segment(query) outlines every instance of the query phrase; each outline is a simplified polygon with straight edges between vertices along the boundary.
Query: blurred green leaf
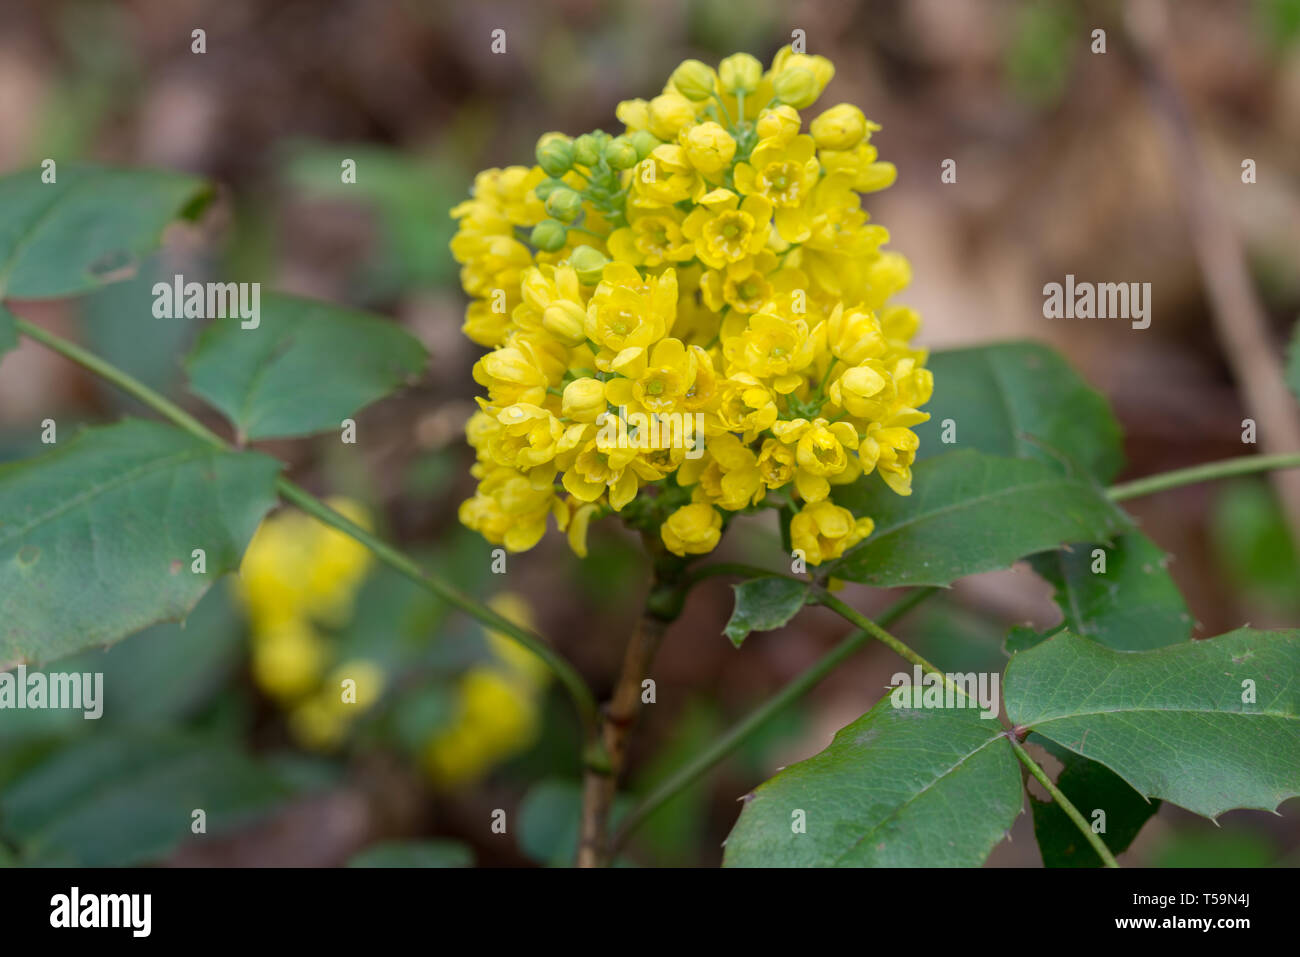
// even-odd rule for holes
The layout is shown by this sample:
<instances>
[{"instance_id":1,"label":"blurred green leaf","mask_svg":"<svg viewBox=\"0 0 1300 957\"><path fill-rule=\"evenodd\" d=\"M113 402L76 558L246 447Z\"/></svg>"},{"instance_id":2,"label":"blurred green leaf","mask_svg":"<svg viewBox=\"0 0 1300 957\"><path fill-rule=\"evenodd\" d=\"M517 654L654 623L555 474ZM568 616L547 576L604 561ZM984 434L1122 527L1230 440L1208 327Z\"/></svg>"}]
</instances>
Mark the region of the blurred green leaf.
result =
<instances>
[{"instance_id":1,"label":"blurred green leaf","mask_svg":"<svg viewBox=\"0 0 1300 957\"><path fill-rule=\"evenodd\" d=\"M576 781L553 778L537 783L530 789L521 803L519 811L519 845L522 852L537 863L555 867L570 867L576 858L579 837L581 806L581 787ZM624 795L616 798L609 818L614 828L631 807L631 799Z\"/></svg>"},{"instance_id":2,"label":"blurred green leaf","mask_svg":"<svg viewBox=\"0 0 1300 957\"><path fill-rule=\"evenodd\" d=\"M1273 866L1277 863L1277 851L1271 842L1263 836L1248 831L1225 829L1201 831L1181 829L1164 838L1156 852L1152 855L1151 866L1159 868L1261 868Z\"/></svg>"},{"instance_id":3,"label":"blurred green leaf","mask_svg":"<svg viewBox=\"0 0 1300 957\"><path fill-rule=\"evenodd\" d=\"M260 325L245 330L235 319L217 320L207 326L186 363L193 391L216 407L249 439L298 436L340 428L342 421L423 371L428 357L422 345L393 321L326 303L272 293L262 296Z\"/></svg>"},{"instance_id":4,"label":"blurred green leaf","mask_svg":"<svg viewBox=\"0 0 1300 957\"><path fill-rule=\"evenodd\" d=\"M1210 536L1219 568L1229 581L1250 600L1266 602L1285 612L1300 610L1300 561L1276 496L1266 480L1245 479L1222 484L1215 492L1209 520Z\"/></svg>"},{"instance_id":5,"label":"blurred green leaf","mask_svg":"<svg viewBox=\"0 0 1300 957\"><path fill-rule=\"evenodd\" d=\"M766 631L780 628L790 621L803 606L808 596L809 584L781 577L767 577L744 582L732 586L735 593L735 606L723 633L739 648L751 631Z\"/></svg>"},{"instance_id":6,"label":"blurred green leaf","mask_svg":"<svg viewBox=\"0 0 1300 957\"><path fill-rule=\"evenodd\" d=\"M465 868L474 866L474 855L472 849L462 843L446 840L387 842L370 846L349 860L347 866L351 868Z\"/></svg>"},{"instance_id":7,"label":"blurred green leaf","mask_svg":"<svg viewBox=\"0 0 1300 957\"><path fill-rule=\"evenodd\" d=\"M171 733L138 736L101 733L56 753L12 784L0 797L0 810L7 832L19 842L25 860L33 863L93 867L116 867L157 860L191 836L192 812L197 809L205 811L207 835L220 833L267 813L289 794L280 780L231 746Z\"/></svg>"},{"instance_id":8,"label":"blurred green leaf","mask_svg":"<svg viewBox=\"0 0 1300 957\"><path fill-rule=\"evenodd\" d=\"M31 460L0 466L0 663L44 662L97 645L110 643L158 622L184 618L215 579L236 567L260 519L273 504L280 463L262 454L224 451L172 427L140 420L127 420L115 425L87 430L57 450ZM205 573L192 572L193 549L205 550Z\"/></svg>"},{"instance_id":9,"label":"blurred green leaf","mask_svg":"<svg viewBox=\"0 0 1300 957\"><path fill-rule=\"evenodd\" d=\"M26 170L0 178L0 298L34 299L73 296L126 277L158 244L164 227L179 216L196 216L211 196L211 187L198 178L171 172L112 168L66 163L58 165L56 183L42 183L40 168Z\"/></svg>"},{"instance_id":10,"label":"blurred green leaf","mask_svg":"<svg viewBox=\"0 0 1300 957\"><path fill-rule=\"evenodd\" d=\"M1055 105L1062 98L1074 62L1077 45L1089 42L1089 33L1078 28L1071 7L1060 0L1035 0L1017 6L1011 20L1011 36L1005 55L1004 68L1010 88L1021 100L1040 107Z\"/></svg>"},{"instance_id":11,"label":"blurred green leaf","mask_svg":"<svg viewBox=\"0 0 1300 957\"><path fill-rule=\"evenodd\" d=\"M316 195L369 205L377 212L381 233L381 245L369 256L359 277L364 297L371 301L391 296L415 286L439 286L453 283L457 267L446 251L456 227L448 212L462 198L468 171L444 156L414 157L370 144L330 144L326 146L299 144L289 149L288 176L292 185ZM356 182L343 183L341 163L346 158L356 162Z\"/></svg>"},{"instance_id":12,"label":"blurred green leaf","mask_svg":"<svg viewBox=\"0 0 1300 957\"><path fill-rule=\"evenodd\" d=\"M1108 540L1127 529L1128 521L1091 482L1061 474L1057 469L1040 461L998 458L967 450L918 462L913 471L913 495L906 497L895 494L875 472L832 491L834 501L857 515L873 516L876 526L870 537L827 567L831 576L879 587L906 585L946 585L960 577L1010 566L1022 557L1078 540Z\"/></svg>"},{"instance_id":13,"label":"blurred green leaf","mask_svg":"<svg viewBox=\"0 0 1300 957\"><path fill-rule=\"evenodd\" d=\"M1282 49L1291 45L1300 37L1300 0L1256 0L1255 5L1256 17L1264 37L1278 49Z\"/></svg>"},{"instance_id":14,"label":"blurred green leaf","mask_svg":"<svg viewBox=\"0 0 1300 957\"><path fill-rule=\"evenodd\" d=\"M1036 459L1050 464L1073 463L1103 483L1111 481L1123 465L1119 425L1106 399L1086 384L1058 352L1040 343L1024 341L933 352L926 363L936 379L934 396L925 407L931 418L914 429L920 439L919 460L957 449L973 449L990 455ZM956 442L944 444L945 423L952 421Z\"/></svg>"}]
</instances>

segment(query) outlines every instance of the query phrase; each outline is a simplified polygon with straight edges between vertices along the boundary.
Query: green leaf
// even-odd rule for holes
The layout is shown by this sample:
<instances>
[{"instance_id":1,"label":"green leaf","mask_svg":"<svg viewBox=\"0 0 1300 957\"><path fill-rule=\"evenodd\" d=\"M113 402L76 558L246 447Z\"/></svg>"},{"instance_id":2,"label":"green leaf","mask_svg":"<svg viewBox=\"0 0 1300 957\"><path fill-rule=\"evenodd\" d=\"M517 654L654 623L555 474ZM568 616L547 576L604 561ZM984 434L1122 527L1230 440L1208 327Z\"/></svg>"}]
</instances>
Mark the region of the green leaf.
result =
<instances>
[{"instance_id":1,"label":"green leaf","mask_svg":"<svg viewBox=\"0 0 1300 957\"><path fill-rule=\"evenodd\" d=\"M0 357L18 345L18 337L14 315L0 302Z\"/></svg>"},{"instance_id":2,"label":"green leaf","mask_svg":"<svg viewBox=\"0 0 1300 957\"><path fill-rule=\"evenodd\" d=\"M1241 629L1213 639L1177 644L1151 651L1121 652L1066 632L1014 657L1008 664L1003 690L1009 720L1110 768L1145 797L1161 797L1211 819L1234 807L1272 810L1284 799L1300 794L1300 631L1267 632ZM1252 688L1255 701L1243 701Z\"/></svg>"},{"instance_id":3,"label":"green leaf","mask_svg":"<svg viewBox=\"0 0 1300 957\"><path fill-rule=\"evenodd\" d=\"M1161 801L1147 801L1123 780L1104 766L1035 736L1032 740L1043 746L1064 765L1055 782L1090 824L1102 821L1095 812L1103 811L1105 831L1099 834L1112 854L1119 854L1128 848L1143 826L1159 809ZM1055 802L1040 800L1030 791L1030 800L1036 836L1045 867L1102 867L1103 862L1069 817Z\"/></svg>"},{"instance_id":4,"label":"green leaf","mask_svg":"<svg viewBox=\"0 0 1300 957\"><path fill-rule=\"evenodd\" d=\"M172 427L129 419L117 425L87 430L60 449L35 459L0 466L0 667L47 661L96 645L108 644L159 621L183 619L215 579L236 567L259 521L275 501L274 486L281 464L261 454L223 451ZM205 553L206 573L194 573L192 551L201 547Z\"/></svg>"},{"instance_id":5,"label":"green leaf","mask_svg":"<svg viewBox=\"0 0 1300 957\"><path fill-rule=\"evenodd\" d=\"M571 866L576 858L580 831L580 819L582 803L581 786L576 782L561 778L549 778L531 787L519 806L519 849L534 862L557 868ZM631 808L632 802L628 795L616 796L610 815L611 824L615 829Z\"/></svg>"},{"instance_id":6,"label":"green leaf","mask_svg":"<svg viewBox=\"0 0 1300 957\"><path fill-rule=\"evenodd\" d=\"M350 859L346 865L350 868L465 868L473 866L474 858L472 849L459 842L447 840L405 841L383 842L370 846Z\"/></svg>"},{"instance_id":7,"label":"green leaf","mask_svg":"<svg viewBox=\"0 0 1300 957\"><path fill-rule=\"evenodd\" d=\"M196 216L211 196L211 187L198 177L167 171L120 169L78 164L60 164L55 183L43 183L41 169L26 170L0 178L0 298L34 299L63 297L83 293L126 276L158 245L165 225L180 216Z\"/></svg>"},{"instance_id":8,"label":"green leaf","mask_svg":"<svg viewBox=\"0 0 1300 957\"><path fill-rule=\"evenodd\" d=\"M1010 566L1020 558L1074 541L1109 539L1128 528L1128 520L1091 482L1062 474L1059 470L1038 461L998 458L964 450L917 463L913 471L913 495L899 497L874 473L833 491L834 500L858 516L870 516L876 521L872 535L830 566L830 575L879 587L910 585L946 585L963 576Z\"/></svg>"},{"instance_id":9,"label":"green leaf","mask_svg":"<svg viewBox=\"0 0 1300 957\"><path fill-rule=\"evenodd\" d=\"M790 621L804 605L808 592L808 584L783 577L767 577L747 581L733 586L735 593L735 608L723 632L736 647L740 646L751 631L767 631L781 627Z\"/></svg>"},{"instance_id":10,"label":"green leaf","mask_svg":"<svg viewBox=\"0 0 1300 957\"><path fill-rule=\"evenodd\" d=\"M1286 380L1293 394L1300 398L1300 322L1296 322L1288 352L1288 360L1286 370Z\"/></svg>"},{"instance_id":11,"label":"green leaf","mask_svg":"<svg viewBox=\"0 0 1300 957\"><path fill-rule=\"evenodd\" d=\"M997 721L981 719L975 709L896 709L888 695L863 716L840 731L826 751L780 772L750 795L726 843L725 866L979 866L1004 835L1022 808L1022 786L1017 760ZM801 811L806 833L795 833Z\"/></svg>"},{"instance_id":12,"label":"green leaf","mask_svg":"<svg viewBox=\"0 0 1300 957\"><path fill-rule=\"evenodd\" d=\"M951 450L973 449L990 455L1072 463L1104 484L1111 481L1123 465L1120 428L1105 398L1086 384L1060 354L1044 345L1032 342L1014 342L935 352L926 360L935 377L935 394L925 408L932 418L914 429L921 441L917 459L929 458ZM944 423L950 419L955 427L955 443L943 444Z\"/></svg>"},{"instance_id":13,"label":"green leaf","mask_svg":"<svg viewBox=\"0 0 1300 957\"><path fill-rule=\"evenodd\" d=\"M1035 571L1055 587L1055 600L1062 610L1067 629L1118 650L1133 651L1148 650L1190 639L1193 621L1182 596L1166 568L1167 555L1143 534L1134 530L1116 538L1111 546L1104 548L1105 571L1093 572L1102 558L1092 556L1096 545L1079 545L1030 557L1029 561Z\"/></svg>"},{"instance_id":14,"label":"green leaf","mask_svg":"<svg viewBox=\"0 0 1300 957\"><path fill-rule=\"evenodd\" d=\"M17 839L25 860L32 863L96 867L122 866L160 859L191 835L192 811L204 810L208 835L222 832L265 814L288 795L288 787L250 758L230 745L171 734L148 736L98 734L54 754L11 785L0 797L0 812L7 832Z\"/></svg>"},{"instance_id":15,"label":"green leaf","mask_svg":"<svg viewBox=\"0 0 1300 957\"><path fill-rule=\"evenodd\" d=\"M245 329L235 320L216 320L205 329L186 363L193 391L217 407L249 439L300 436L340 427L342 421L420 373L427 363L427 353L416 339L391 321L335 305L277 294L262 296L259 326Z\"/></svg>"}]
</instances>

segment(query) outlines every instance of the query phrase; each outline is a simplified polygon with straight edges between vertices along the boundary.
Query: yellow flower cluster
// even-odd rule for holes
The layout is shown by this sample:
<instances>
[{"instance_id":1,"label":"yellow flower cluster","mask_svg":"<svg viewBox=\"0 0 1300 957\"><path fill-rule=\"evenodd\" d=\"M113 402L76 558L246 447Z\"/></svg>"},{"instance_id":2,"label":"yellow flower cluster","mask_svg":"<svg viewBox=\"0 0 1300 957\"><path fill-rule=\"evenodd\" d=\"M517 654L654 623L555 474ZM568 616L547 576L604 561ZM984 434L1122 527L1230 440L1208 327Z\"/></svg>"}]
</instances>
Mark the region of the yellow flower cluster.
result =
<instances>
[{"instance_id":1,"label":"yellow flower cluster","mask_svg":"<svg viewBox=\"0 0 1300 957\"><path fill-rule=\"evenodd\" d=\"M334 663L332 647L320 629L345 623L351 618L353 600L370 567L370 553L352 538L298 511L286 510L262 521L242 560L236 589L247 611L252 639L252 674L258 686L289 709L289 728L298 741L309 748L330 748L342 741L351 720L377 701L385 683L383 670L367 660ZM328 503L355 523L369 528L369 518L362 505L337 497Z\"/></svg>"},{"instance_id":2,"label":"yellow flower cluster","mask_svg":"<svg viewBox=\"0 0 1300 957\"><path fill-rule=\"evenodd\" d=\"M425 745L424 756L427 769L436 782L447 787L473 783L495 764L526 749L533 741L540 723L541 693L550 679L550 673L543 661L509 637L489 630L487 635L492 661L470 669L459 679L457 711L450 724L436 733ZM493 597L489 605L506 619L532 629L532 611L523 598L508 592Z\"/></svg>"},{"instance_id":3,"label":"yellow flower cluster","mask_svg":"<svg viewBox=\"0 0 1300 957\"><path fill-rule=\"evenodd\" d=\"M766 69L747 53L727 57L715 70L693 59L679 65L660 96L618 104L623 134L544 135L537 145L537 166L486 170L476 178L472 197L451 210L460 227L451 244L470 303L463 331L489 351L473 366L474 379L487 391L466 430L476 453L477 493L460 507L461 522L514 552L536 545L552 516L581 556L591 520L618 511L631 525L656 528L667 549L683 557L715 549L730 513L772 506L789 509L791 542L814 564L833 559L870 533L873 522L831 502L831 489L875 470L897 494L909 495L918 424L933 387L925 352L910 345L920 321L914 311L889 300L911 280L907 259L881 248L889 233L868 219L859 194L886 188L896 176L869 140L878 127L850 104L831 106L805 125L800 111L814 104L835 72L830 61L786 49Z\"/></svg>"}]
</instances>

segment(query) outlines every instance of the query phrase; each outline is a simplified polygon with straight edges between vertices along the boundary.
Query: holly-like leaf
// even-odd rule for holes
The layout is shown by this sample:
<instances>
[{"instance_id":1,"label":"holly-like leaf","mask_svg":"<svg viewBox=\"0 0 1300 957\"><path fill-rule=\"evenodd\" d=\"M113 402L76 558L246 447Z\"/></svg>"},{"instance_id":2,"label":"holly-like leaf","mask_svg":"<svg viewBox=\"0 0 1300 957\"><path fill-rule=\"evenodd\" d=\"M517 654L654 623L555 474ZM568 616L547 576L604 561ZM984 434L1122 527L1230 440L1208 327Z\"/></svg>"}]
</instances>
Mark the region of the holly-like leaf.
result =
<instances>
[{"instance_id":1,"label":"holly-like leaf","mask_svg":"<svg viewBox=\"0 0 1300 957\"><path fill-rule=\"evenodd\" d=\"M0 811L7 831L18 843L26 863L94 867L124 866L160 859L191 835L192 811L202 808L208 835L219 833L267 813L292 792L273 772L231 745L167 733L162 735L96 734L52 755L10 785L0 797Z\"/></svg>"},{"instance_id":2,"label":"holly-like leaf","mask_svg":"<svg viewBox=\"0 0 1300 957\"><path fill-rule=\"evenodd\" d=\"M1119 854L1128 848L1143 826L1159 809L1161 801L1147 801L1122 779L1104 766L1034 735L1033 740L1043 746L1064 765L1055 782L1091 825L1105 827L1098 833L1112 854ZM1030 800L1036 837L1044 864L1049 867L1102 867L1103 862L1069 817L1055 802L1039 800L1031 791Z\"/></svg>"},{"instance_id":3,"label":"holly-like leaf","mask_svg":"<svg viewBox=\"0 0 1300 957\"><path fill-rule=\"evenodd\" d=\"M1185 602L1166 567L1167 557L1146 535L1133 531L1117 537L1110 546L1079 545L1030 557L1029 562L1038 574L1055 586L1055 599L1062 612L1067 629L1118 650L1134 651L1151 649L1187 640L1191 637L1192 619Z\"/></svg>"},{"instance_id":4,"label":"holly-like leaf","mask_svg":"<svg viewBox=\"0 0 1300 957\"><path fill-rule=\"evenodd\" d=\"M1241 629L1213 639L1176 644L1150 651L1121 652L1066 632L1014 657L1008 664L1003 690L1009 720L1111 769L1143 796L1163 798L1211 819L1232 808L1273 809L1300 789L1300 631L1269 632Z\"/></svg>"},{"instance_id":5,"label":"holly-like leaf","mask_svg":"<svg viewBox=\"0 0 1300 957\"><path fill-rule=\"evenodd\" d=\"M840 731L826 751L780 772L750 795L726 843L724 865L768 867L867 866L978 866L1005 834L1022 808L1022 788L1018 762L997 721L982 719L976 709L895 708L889 695L863 716ZM899 691L918 696L919 687Z\"/></svg>"},{"instance_id":6,"label":"holly-like leaf","mask_svg":"<svg viewBox=\"0 0 1300 957\"><path fill-rule=\"evenodd\" d=\"M24 662L44 662L96 645L110 643L160 621L184 618L215 579L237 566L257 524L274 502L279 463L261 454L223 451L167 425L129 419L117 425L87 430L53 453L0 467L0 669ZM203 570L197 571L195 549L203 549Z\"/></svg>"},{"instance_id":7,"label":"holly-like leaf","mask_svg":"<svg viewBox=\"0 0 1300 957\"><path fill-rule=\"evenodd\" d=\"M808 583L781 577L767 577L747 581L733 586L735 593L735 608L723 632L736 647L740 646L751 631L764 631L776 629L788 623L803 606L808 594Z\"/></svg>"},{"instance_id":8,"label":"holly-like leaf","mask_svg":"<svg viewBox=\"0 0 1300 957\"><path fill-rule=\"evenodd\" d=\"M443 840L426 841L405 841L383 842L370 846L350 859L346 865L350 868L464 868L473 866L474 856L471 848L457 841Z\"/></svg>"},{"instance_id":9,"label":"holly-like leaf","mask_svg":"<svg viewBox=\"0 0 1300 957\"><path fill-rule=\"evenodd\" d=\"M216 319L205 329L186 363L193 391L217 407L249 439L299 436L340 427L342 421L420 373L427 363L427 352L417 340L390 320L327 303L268 293L261 297L260 324L246 330L237 319Z\"/></svg>"},{"instance_id":10,"label":"holly-like leaf","mask_svg":"<svg viewBox=\"0 0 1300 957\"><path fill-rule=\"evenodd\" d=\"M146 255L158 245L165 225L181 216L195 217L211 196L211 187L198 177L167 171L123 169L77 164L59 164L54 183L43 182L41 169L25 170L0 178L0 298L31 299L54 298L80 294L129 275Z\"/></svg>"},{"instance_id":11,"label":"holly-like leaf","mask_svg":"<svg viewBox=\"0 0 1300 957\"><path fill-rule=\"evenodd\" d=\"M934 352L926 363L935 375L935 393L925 408L932 418L914 429L921 441L917 459L935 456L950 450L974 449L991 455L1076 464L1103 484L1112 480L1123 464L1119 427L1106 399L1086 384L1059 353L1040 343L1021 341ZM943 442L946 427L954 442Z\"/></svg>"},{"instance_id":12,"label":"holly-like leaf","mask_svg":"<svg viewBox=\"0 0 1300 957\"><path fill-rule=\"evenodd\" d=\"M1080 540L1107 541L1130 527L1127 519L1091 481L1063 474L1060 470L1039 461L998 458L964 450L918 463L913 470L913 495L897 496L874 472L834 491L834 500L857 516L872 516L876 526L871 536L829 567L831 576L881 587L909 585L946 585L963 576L1006 567L1025 556Z\"/></svg>"}]
</instances>

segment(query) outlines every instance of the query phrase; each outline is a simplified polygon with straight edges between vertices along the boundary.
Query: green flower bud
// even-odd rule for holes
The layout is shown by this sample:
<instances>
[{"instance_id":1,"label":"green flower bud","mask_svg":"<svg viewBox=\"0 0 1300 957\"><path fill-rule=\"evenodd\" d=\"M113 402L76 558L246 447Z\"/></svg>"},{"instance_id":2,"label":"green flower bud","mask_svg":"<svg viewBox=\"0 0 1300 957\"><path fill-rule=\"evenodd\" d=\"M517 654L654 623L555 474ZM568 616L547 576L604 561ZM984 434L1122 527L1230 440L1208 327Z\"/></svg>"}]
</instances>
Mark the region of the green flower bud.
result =
<instances>
[{"instance_id":1,"label":"green flower bud","mask_svg":"<svg viewBox=\"0 0 1300 957\"><path fill-rule=\"evenodd\" d=\"M571 168L574 157L573 143L568 137L561 134L547 134L539 140L536 150L536 158L539 166L551 177L560 177Z\"/></svg>"},{"instance_id":2,"label":"green flower bud","mask_svg":"<svg viewBox=\"0 0 1300 957\"><path fill-rule=\"evenodd\" d=\"M682 62L673 72L670 78L671 85L685 97L693 101L708 99L713 94L715 83L715 75L712 69L699 60L689 59Z\"/></svg>"},{"instance_id":3,"label":"green flower bud","mask_svg":"<svg viewBox=\"0 0 1300 957\"><path fill-rule=\"evenodd\" d=\"M596 285L601 279L604 268L610 261L606 256L594 248L586 245L580 245L570 254L569 261L570 266L575 270L581 282L585 285Z\"/></svg>"},{"instance_id":4,"label":"green flower bud","mask_svg":"<svg viewBox=\"0 0 1300 957\"><path fill-rule=\"evenodd\" d=\"M724 92L733 95L740 93L747 95L754 93L760 84L763 72L762 63L747 53L738 53L721 61L718 71L721 86Z\"/></svg>"},{"instance_id":5,"label":"green flower bud","mask_svg":"<svg viewBox=\"0 0 1300 957\"><path fill-rule=\"evenodd\" d=\"M581 134L573 143L573 160L586 167L592 167L598 162L600 155L598 141L594 134Z\"/></svg>"},{"instance_id":6,"label":"green flower bud","mask_svg":"<svg viewBox=\"0 0 1300 957\"><path fill-rule=\"evenodd\" d=\"M556 219L564 223L572 223L582 211L582 197L572 189L566 187L562 187L552 191L545 201L546 210Z\"/></svg>"},{"instance_id":7,"label":"green flower bud","mask_svg":"<svg viewBox=\"0 0 1300 957\"><path fill-rule=\"evenodd\" d=\"M627 139L635 146L638 161L645 159L657 146L661 145L661 141L649 131L642 129L627 135Z\"/></svg>"},{"instance_id":8,"label":"green flower bud","mask_svg":"<svg viewBox=\"0 0 1300 957\"><path fill-rule=\"evenodd\" d=\"M530 241L533 246L540 250L548 252L554 252L563 248L567 238L567 231L564 224L554 219L547 219L537 224L533 229L530 236Z\"/></svg>"},{"instance_id":9,"label":"green flower bud","mask_svg":"<svg viewBox=\"0 0 1300 957\"><path fill-rule=\"evenodd\" d=\"M551 193L560 188L568 188L566 183L561 179L553 177L542 181L535 189L534 192L537 197L545 201Z\"/></svg>"},{"instance_id":10,"label":"green flower bud","mask_svg":"<svg viewBox=\"0 0 1300 957\"><path fill-rule=\"evenodd\" d=\"M604 154L606 161L611 168L616 170L629 169L639 161L638 151L634 145L626 136L614 137L605 147Z\"/></svg>"},{"instance_id":11,"label":"green flower bud","mask_svg":"<svg viewBox=\"0 0 1300 957\"><path fill-rule=\"evenodd\" d=\"M821 91L817 79L811 71L800 67L789 67L773 80L774 92L779 100L797 109L801 109L810 105L814 102Z\"/></svg>"}]
</instances>

